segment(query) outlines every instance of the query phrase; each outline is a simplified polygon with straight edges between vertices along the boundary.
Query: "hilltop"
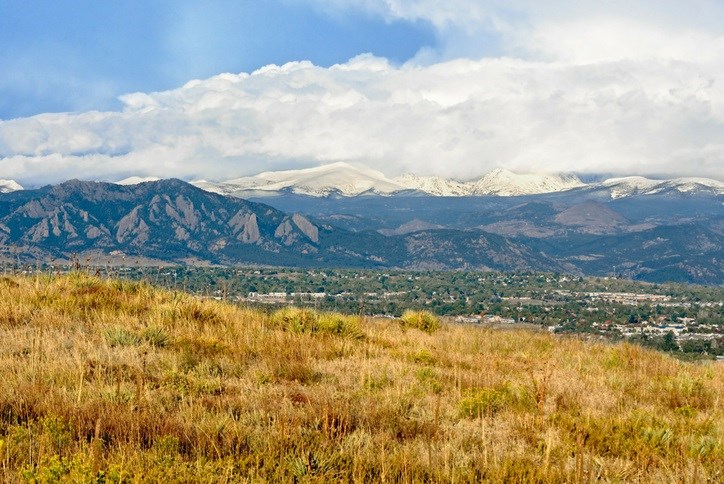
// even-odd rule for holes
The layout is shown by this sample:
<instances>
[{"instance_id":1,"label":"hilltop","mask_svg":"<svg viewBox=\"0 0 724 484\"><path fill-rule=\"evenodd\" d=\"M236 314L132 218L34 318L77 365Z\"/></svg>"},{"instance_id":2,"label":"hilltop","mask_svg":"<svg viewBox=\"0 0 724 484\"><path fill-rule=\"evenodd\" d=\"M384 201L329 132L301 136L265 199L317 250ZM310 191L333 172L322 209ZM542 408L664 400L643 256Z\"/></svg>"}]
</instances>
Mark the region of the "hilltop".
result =
<instances>
[{"instance_id":1,"label":"hilltop","mask_svg":"<svg viewBox=\"0 0 724 484\"><path fill-rule=\"evenodd\" d=\"M606 345L526 331L497 331L468 326L428 324L426 332L393 320L378 320L292 309L270 314L121 280L104 280L77 273L67 276L1 277L0 329L4 343L0 349L0 448L2 481L137 481L337 481L578 482L586 480L667 482L720 481L724 467L724 417L720 403L724 394L724 367L716 364L691 365L633 345Z\"/></svg>"}]
</instances>

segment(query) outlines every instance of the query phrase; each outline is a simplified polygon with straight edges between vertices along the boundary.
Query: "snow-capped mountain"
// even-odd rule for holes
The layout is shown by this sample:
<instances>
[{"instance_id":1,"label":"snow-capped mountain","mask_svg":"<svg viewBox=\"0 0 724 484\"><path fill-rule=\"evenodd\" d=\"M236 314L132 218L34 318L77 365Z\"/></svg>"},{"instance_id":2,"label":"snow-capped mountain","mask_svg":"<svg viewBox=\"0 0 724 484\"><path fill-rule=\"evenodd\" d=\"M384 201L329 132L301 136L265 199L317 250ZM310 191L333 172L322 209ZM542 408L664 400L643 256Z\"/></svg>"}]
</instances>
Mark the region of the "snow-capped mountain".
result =
<instances>
[{"instance_id":1,"label":"snow-capped mountain","mask_svg":"<svg viewBox=\"0 0 724 484\"><path fill-rule=\"evenodd\" d=\"M205 180L195 180L188 182L192 185L196 186L196 187L208 192L215 193L223 195L233 195L240 189L232 185L227 185L225 182L217 183Z\"/></svg>"},{"instance_id":2,"label":"snow-capped mountain","mask_svg":"<svg viewBox=\"0 0 724 484\"><path fill-rule=\"evenodd\" d=\"M627 177L615 178L608 179L594 186L608 190L612 199L621 198L645 193L661 182L660 180L654 180L639 176L631 176Z\"/></svg>"},{"instance_id":3,"label":"snow-capped mountain","mask_svg":"<svg viewBox=\"0 0 724 484\"><path fill-rule=\"evenodd\" d=\"M146 177L133 176L117 181L116 180L115 184L129 186L147 182L158 181L160 180L160 178L154 177Z\"/></svg>"},{"instance_id":4,"label":"snow-capped mountain","mask_svg":"<svg viewBox=\"0 0 724 484\"><path fill-rule=\"evenodd\" d=\"M472 184L443 178L436 176L420 176L412 174L405 174L394 179L395 182L408 189L417 191L436 196L467 196L472 194Z\"/></svg>"},{"instance_id":5,"label":"snow-capped mountain","mask_svg":"<svg viewBox=\"0 0 724 484\"><path fill-rule=\"evenodd\" d=\"M517 174L507 170L498 168L489 173L473 184L472 195L484 195L515 196L564 191L585 186L577 176L571 174L561 175L535 174Z\"/></svg>"},{"instance_id":6,"label":"snow-capped mountain","mask_svg":"<svg viewBox=\"0 0 724 484\"><path fill-rule=\"evenodd\" d=\"M716 180L703 178L687 177L683 178L678 178L664 181L655 186L646 193L653 194L669 191L674 191L682 193L709 193L715 195L724 195L724 183Z\"/></svg>"},{"instance_id":7,"label":"snow-capped mountain","mask_svg":"<svg viewBox=\"0 0 724 484\"><path fill-rule=\"evenodd\" d=\"M608 179L598 184L592 185L591 188L596 189L603 189L609 192L612 199L615 199L639 195L661 195L667 193L692 194L724 195L724 183L713 179L684 177L668 180L658 180L637 176L617 178Z\"/></svg>"},{"instance_id":8,"label":"snow-capped mountain","mask_svg":"<svg viewBox=\"0 0 724 484\"><path fill-rule=\"evenodd\" d=\"M10 193L10 192L23 190L22 186L13 180L0 179L0 193Z\"/></svg>"},{"instance_id":9,"label":"snow-capped mountain","mask_svg":"<svg viewBox=\"0 0 724 484\"><path fill-rule=\"evenodd\" d=\"M499 195L504 196L537 194L565 190L585 185L574 175L548 175L530 174L520 175L501 169L497 169L477 181L462 182L435 176L422 176L406 174L391 180L379 171L341 162L313 168L260 173L254 176L235 179L217 183L202 180L191 182L196 186L205 190L222 194L241 195L253 193L257 195L272 194L284 191L311 196L323 197L335 194L346 196L357 196L363 194L389 195L407 191L413 191L435 196Z\"/></svg>"},{"instance_id":10,"label":"snow-capped mountain","mask_svg":"<svg viewBox=\"0 0 724 484\"><path fill-rule=\"evenodd\" d=\"M193 183L197 186L206 190L219 193L234 194L245 192L266 192L271 193L284 191L318 197L322 197L337 194L345 196L356 196L367 193L382 195L389 195L406 189L380 172L372 169L357 166L347 163L339 162L312 168L261 173L254 176L235 179L216 184L201 180Z\"/></svg>"},{"instance_id":11,"label":"snow-capped mountain","mask_svg":"<svg viewBox=\"0 0 724 484\"><path fill-rule=\"evenodd\" d=\"M636 176L613 178L597 183L585 184L574 174L519 174L503 169L495 169L478 180L460 181L434 176L421 176L413 174L406 174L393 179L376 170L349 163L338 162L317 167L295 170L271 171L221 182L198 180L189 182L205 191L245 198L277 195L284 192L316 197L374 195L390 196L397 194L414 192L435 196L453 197L462 196L522 196L569 191L582 194L614 199L635 196L672 194L678 196L700 195L713 196L724 195L724 182L702 178L679 178L668 180L659 180ZM124 186L159 180L154 177L143 177L134 176L115 182Z\"/></svg>"}]
</instances>

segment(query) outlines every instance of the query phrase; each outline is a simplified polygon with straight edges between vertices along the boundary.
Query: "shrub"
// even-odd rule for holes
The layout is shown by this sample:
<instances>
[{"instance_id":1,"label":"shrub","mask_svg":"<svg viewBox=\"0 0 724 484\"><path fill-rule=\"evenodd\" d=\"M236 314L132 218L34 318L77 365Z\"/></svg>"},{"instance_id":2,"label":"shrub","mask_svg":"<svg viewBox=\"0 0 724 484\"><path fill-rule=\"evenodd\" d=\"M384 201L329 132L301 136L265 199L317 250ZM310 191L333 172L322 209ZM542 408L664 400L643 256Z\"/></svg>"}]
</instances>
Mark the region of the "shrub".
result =
<instances>
[{"instance_id":1,"label":"shrub","mask_svg":"<svg viewBox=\"0 0 724 484\"><path fill-rule=\"evenodd\" d=\"M346 337L361 338L363 334L359 326L359 318L354 316L347 316L335 313L319 313L310 309L300 308L284 308L274 313L271 317L272 326L288 331L296 333L323 333Z\"/></svg>"},{"instance_id":2,"label":"shrub","mask_svg":"<svg viewBox=\"0 0 724 484\"><path fill-rule=\"evenodd\" d=\"M318 314L311 310L303 308L288 307L277 311L271 315L270 320L273 326L288 331L298 333L316 332L318 329Z\"/></svg>"},{"instance_id":3,"label":"shrub","mask_svg":"<svg viewBox=\"0 0 724 484\"><path fill-rule=\"evenodd\" d=\"M343 336L358 339L364 337L359 325L359 317L355 316L348 316L335 313L323 313L319 315L318 324L319 331L339 336Z\"/></svg>"},{"instance_id":4,"label":"shrub","mask_svg":"<svg viewBox=\"0 0 724 484\"><path fill-rule=\"evenodd\" d=\"M138 335L124 328L119 327L115 327L107 328L104 332L104 336L108 344L113 347L118 346L135 346L140 345L141 339Z\"/></svg>"},{"instance_id":5,"label":"shrub","mask_svg":"<svg viewBox=\"0 0 724 484\"><path fill-rule=\"evenodd\" d=\"M169 342L169 336L167 332L162 328L158 327L148 327L142 332L141 337L150 345L158 348L167 346Z\"/></svg>"},{"instance_id":6,"label":"shrub","mask_svg":"<svg viewBox=\"0 0 724 484\"><path fill-rule=\"evenodd\" d=\"M403 328L414 328L431 334L438 330L441 326L440 319L429 311L420 311L406 310L400 318L400 323Z\"/></svg>"}]
</instances>

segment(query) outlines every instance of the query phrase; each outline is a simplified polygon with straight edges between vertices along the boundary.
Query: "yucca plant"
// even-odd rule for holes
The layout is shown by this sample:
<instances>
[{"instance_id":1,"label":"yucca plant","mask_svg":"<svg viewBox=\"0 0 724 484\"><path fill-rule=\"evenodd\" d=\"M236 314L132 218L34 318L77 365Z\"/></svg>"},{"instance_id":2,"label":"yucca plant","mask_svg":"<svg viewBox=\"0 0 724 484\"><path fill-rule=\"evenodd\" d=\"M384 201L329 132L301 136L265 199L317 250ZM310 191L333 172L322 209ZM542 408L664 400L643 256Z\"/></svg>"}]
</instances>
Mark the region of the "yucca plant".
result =
<instances>
[{"instance_id":1,"label":"yucca plant","mask_svg":"<svg viewBox=\"0 0 724 484\"><path fill-rule=\"evenodd\" d=\"M400 318L400 323L403 328L414 328L425 332L431 334L437 331L441 326L440 319L432 313L428 311L420 311L406 310Z\"/></svg>"}]
</instances>

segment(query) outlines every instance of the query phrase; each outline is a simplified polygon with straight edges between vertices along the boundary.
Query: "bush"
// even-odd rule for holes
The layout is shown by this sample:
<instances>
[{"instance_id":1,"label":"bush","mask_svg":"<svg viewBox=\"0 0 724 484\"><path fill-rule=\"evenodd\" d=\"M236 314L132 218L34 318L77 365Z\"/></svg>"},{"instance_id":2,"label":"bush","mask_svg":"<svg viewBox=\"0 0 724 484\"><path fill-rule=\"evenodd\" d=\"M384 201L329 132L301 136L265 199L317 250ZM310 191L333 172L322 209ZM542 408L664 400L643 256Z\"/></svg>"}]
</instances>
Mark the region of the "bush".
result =
<instances>
[{"instance_id":1,"label":"bush","mask_svg":"<svg viewBox=\"0 0 724 484\"><path fill-rule=\"evenodd\" d=\"M324 333L339 336L357 338L361 338L363 334L359 326L359 318L355 316L347 316L335 313L319 313L313 310L302 308L295 308L292 307L279 310L272 314L271 319L273 326L288 331L296 333Z\"/></svg>"},{"instance_id":2,"label":"bush","mask_svg":"<svg viewBox=\"0 0 724 484\"><path fill-rule=\"evenodd\" d=\"M163 328L157 327L148 327L142 332L141 337L150 345L157 348L166 347L168 344L170 339L168 334Z\"/></svg>"},{"instance_id":3,"label":"bush","mask_svg":"<svg viewBox=\"0 0 724 484\"><path fill-rule=\"evenodd\" d=\"M400 323L403 328L414 328L431 334L440 329L441 323L438 317L428 311L420 311L406 310L400 318Z\"/></svg>"},{"instance_id":4,"label":"bush","mask_svg":"<svg viewBox=\"0 0 724 484\"><path fill-rule=\"evenodd\" d=\"M316 332L318 329L317 320L318 322L318 314L312 310L301 308L289 307L276 311L271 315L270 320L273 326L284 330L296 333L301 333Z\"/></svg>"},{"instance_id":5,"label":"bush","mask_svg":"<svg viewBox=\"0 0 724 484\"><path fill-rule=\"evenodd\" d=\"M347 316L335 313L323 313L319 315L318 322L318 330L325 333L354 338L358 339L363 337L363 333L359 326L359 317L355 316Z\"/></svg>"},{"instance_id":6,"label":"bush","mask_svg":"<svg viewBox=\"0 0 724 484\"><path fill-rule=\"evenodd\" d=\"M105 329L104 336L107 342L111 347L120 346L137 346L141 344L141 338L132 332L124 328L118 327L113 327Z\"/></svg>"}]
</instances>

